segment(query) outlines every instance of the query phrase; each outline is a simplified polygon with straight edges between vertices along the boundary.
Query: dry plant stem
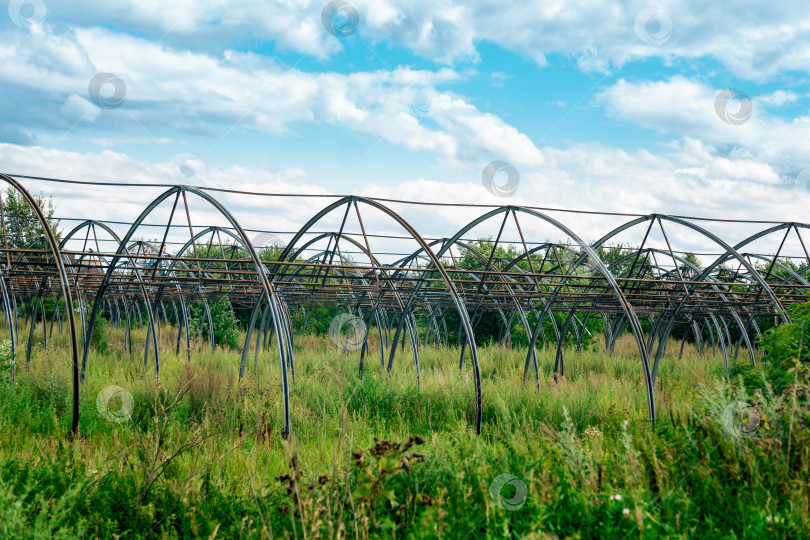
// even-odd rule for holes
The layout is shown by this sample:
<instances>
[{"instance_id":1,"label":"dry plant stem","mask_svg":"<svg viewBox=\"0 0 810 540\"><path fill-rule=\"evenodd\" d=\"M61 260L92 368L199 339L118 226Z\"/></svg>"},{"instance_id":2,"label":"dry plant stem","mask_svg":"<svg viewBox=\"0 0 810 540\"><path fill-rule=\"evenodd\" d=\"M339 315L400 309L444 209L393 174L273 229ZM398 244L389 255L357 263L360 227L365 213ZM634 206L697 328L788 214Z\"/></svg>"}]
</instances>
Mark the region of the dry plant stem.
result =
<instances>
[{"instance_id":1,"label":"dry plant stem","mask_svg":"<svg viewBox=\"0 0 810 540\"><path fill-rule=\"evenodd\" d=\"M254 482L254 474L251 465L251 459L253 452L246 457L246 469L248 474L248 478L251 490L257 509L257 511L262 522L263 531L264 530L268 531L271 539L272 540L274 537L272 529L272 525L266 518L262 510L262 506L256 493Z\"/></svg>"},{"instance_id":2,"label":"dry plant stem","mask_svg":"<svg viewBox=\"0 0 810 540\"><path fill-rule=\"evenodd\" d=\"M346 492L352 509L355 528L355 536L356 540L359 540L359 534L357 518L357 514L352 492L350 486L349 467L345 466L346 478ZM349 463L349 446L346 440L346 427L348 423L348 410L347 406L348 402L344 402L342 405L342 431L343 445L345 453L345 459L344 463ZM357 390L356 387L349 399L350 400L353 398Z\"/></svg>"},{"instance_id":3,"label":"dry plant stem","mask_svg":"<svg viewBox=\"0 0 810 540\"><path fill-rule=\"evenodd\" d=\"M348 464L350 462L349 453L349 447L347 443L348 409L348 404L355 396L359 387L356 385L347 401L344 391L345 384L341 384L339 390L341 409L341 438L344 454L344 463ZM359 540L359 534L356 509L349 482L349 467L346 465L346 490L352 509L355 528L355 539ZM341 375L345 373L345 348L344 355L341 357L340 370ZM341 517L342 515L342 507L341 509Z\"/></svg>"},{"instance_id":4,"label":"dry plant stem","mask_svg":"<svg viewBox=\"0 0 810 540\"><path fill-rule=\"evenodd\" d=\"M794 363L794 382L793 386L794 390L792 394L792 400L791 414L789 424L788 440L786 458L786 477L788 477L790 473L790 461L791 453L790 453L793 434L793 428L795 416L798 406L796 393L798 389L798 381L799 371L801 367L801 363L804 333L804 328L799 332L800 338L798 353Z\"/></svg>"},{"instance_id":5,"label":"dry plant stem","mask_svg":"<svg viewBox=\"0 0 810 540\"><path fill-rule=\"evenodd\" d=\"M162 405L159 400L161 388L159 383L156 387L153 408L155 415L155 429L154 433L155 443L152 459L148 470L147 479L138 499L138 505L143 504L153 484L173 461L186 452L200 445L213 435L201 436L202 430L200 424L195 428L184 443L167 457L161 458L161 452L169 436L177 426L170 428L168 420L171 412L190 389L192 382L196 379L192 379L179 388L172 403L167 406ZM207 407L207 402L203 407Z\"/></svg>"},{"instance_id":6,"label":"dry plant stem","mask_svg":"<svg viewBox=\"0 0 810 540\"><path fill-rule=\"evenodd\" d=\"M301 528L304 540L307 538L307 534L304 509L303 508L298 479L299 475L299 467L295 451L292 447L294 443L291 436L290 441L286 446L288 455L288 462L290 463L291 473L293 480L294 498L296 505L297 503ZM290 511L290 515L294 531L297 538L297 532L295 532L295 512Z\"/></svg>"}]
</instances>

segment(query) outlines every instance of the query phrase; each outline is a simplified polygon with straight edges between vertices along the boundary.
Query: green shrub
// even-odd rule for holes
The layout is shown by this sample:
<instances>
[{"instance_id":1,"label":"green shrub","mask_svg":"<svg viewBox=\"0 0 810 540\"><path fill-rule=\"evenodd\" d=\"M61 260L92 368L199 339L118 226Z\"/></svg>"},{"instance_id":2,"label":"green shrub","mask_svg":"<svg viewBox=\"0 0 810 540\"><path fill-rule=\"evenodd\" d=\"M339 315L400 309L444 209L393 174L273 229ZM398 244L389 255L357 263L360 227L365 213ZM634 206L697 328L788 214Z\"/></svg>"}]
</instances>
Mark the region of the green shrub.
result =
<instances>
[{"instance_id":1,"label":"green shrub","mask_svg":"<svg viewBox=\"0 0 810 540\"><path fill-rule=\"evenodd\" d=\"M762 338L761 347L768 352L768 363L781 365L792 364L796 360L805 363L810 362L810 300L808 302L791 306L788 311L792 322L772 328L765 333Z\"/></svg>"},{"instance_id":2,"label":"green shrub","mask_svg":"<svg viewBox=\"0 0 810 540\"><path fill-rule=\"evenodd\" d=\"M210 311L213 324L214 341L217 345L226 346L234 350L240 346L239 339L240 324L228 300L207 302ZM191 317L189 322L191 332L195 337L200 335L210 341L210 330L203 302L196 302L191 304Z\"/></svg>"},{"instance_id":3,"label":"green shrub","mask_svg":"<svg viewBox=\"0 0 810 540\"><path fill-rule=\"evenodd\" d=\"M98 315L94 324L91 339L91 341L96 351L102 354L106 354L109 350L109 345L107 336L108 334L108 323L107 319L100 315Z\"/></svg>"},{"instance_id":4,"label":"green shrub","mask_svg":"<svg viewBox=\"0 0 810 540\"><path fill-rule=\"evenodd\" d=\"M761 366L754 367L747 364L735 366L730 372L732 379L741 379L748 391L765 390L769 385L776 394L781 394L799 380L807 382L808 367L810 367L810 302L806 303L793 305L788 309L792 323L779 325L768 330L761 336L760 346L767 353Z\"/></svg>"},{"instance_id":5,"label":"green shrub","mask_svg":"<svg viewBox=\"0 0 810 540\"><path fill-rule=\"evenodd\" d=\"M9 382L12 377L13 370L15 366L15 354L12 349L10 340L4 340L0 345L0 382Z\"/></svg>"}]
</instances>

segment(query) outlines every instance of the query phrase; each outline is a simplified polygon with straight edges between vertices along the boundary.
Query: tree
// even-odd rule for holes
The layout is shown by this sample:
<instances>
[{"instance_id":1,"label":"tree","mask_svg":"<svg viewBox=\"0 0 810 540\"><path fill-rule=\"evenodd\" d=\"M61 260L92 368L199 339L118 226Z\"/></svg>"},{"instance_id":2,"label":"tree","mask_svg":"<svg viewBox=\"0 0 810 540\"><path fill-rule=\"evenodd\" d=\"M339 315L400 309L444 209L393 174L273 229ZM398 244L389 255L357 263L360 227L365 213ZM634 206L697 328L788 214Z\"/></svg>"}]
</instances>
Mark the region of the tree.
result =
<instances>
[{"instance_id":1,"label":"tree","mask_svg":"<svg viewBox=\"0 0 810 540\"><path fill-rule=\"evenodd\" d=\"M690 252L689 252L684 256L684 260L693 265L700 268L702 266L700 260L694 253Z\"/></svg>"},{"instance_id":2,"label":"tree","mask_svg":"<svg viewBox=\"0 0 810 540\"><path fill-rule=\"evenodd\" d=\"M22 194L13 188L9 188L3 201L3 215L5 223L5 239L1 247L5 247L6 239L10 248L26 248L37 238L45 234L44 230L34 211ZM59 220L54 218L55 207L51 198L41 194L32 196L45 216L49 226L57 240L62 236L59 227Z\"/></svg>"}]
</instances>

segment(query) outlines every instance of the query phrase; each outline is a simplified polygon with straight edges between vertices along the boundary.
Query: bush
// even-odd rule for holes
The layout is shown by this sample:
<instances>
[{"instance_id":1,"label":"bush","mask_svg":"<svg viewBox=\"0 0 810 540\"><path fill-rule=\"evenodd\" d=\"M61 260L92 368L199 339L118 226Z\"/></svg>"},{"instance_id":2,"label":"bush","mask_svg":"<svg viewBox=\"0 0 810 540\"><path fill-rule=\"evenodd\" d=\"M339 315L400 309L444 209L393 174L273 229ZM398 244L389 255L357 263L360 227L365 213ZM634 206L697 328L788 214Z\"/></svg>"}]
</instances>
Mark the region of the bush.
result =
<instances>
[{"instance_id":1,"label":"bush","mask_svg":"<svg viewBox=\"0 0 810 540\"><path fill-rule=\"evenodd\" d=\"M791 364L797 360L803 363L810 363L810 301L802 304L795 304L788 309L792 322L772 328L763 335L761 343L762 348L768 352L768 361L772 364L783 364L787 362Z\"/></svg>"},{"instance_id":2,"label":"bush","mask_svg":"<svg viewBox=\"0 0 810 540\"><path fill-rule=\"evenodd\" d=\"M13 371L15 364L15 354L12 349L10 340L4 340L0 345L0 382L8 382L11 380Z\"/></svg>"},{"instance_id":3,"label":"bush","mask_svg":"<svg viewBox=\"0 0 810 540\"><path fill-rule=\"evenodd\" d=\"M239 322L228 300L208 302L213 324L214 343L234 349L239 348ZM210 330L203 302L196 302L191 305L190 331L195 337L200 335L210 341Z\"/></svg>"},{"instance_id":4,"label":"bush","mask_svg":"<svg viewBox=\"0 0 810 540\"><path fill-rule=\"evenodd\" d=\"M810 362L810 302L790 306L789 311L792 322L771 328L761 336L760 346L767 353L762 366L737 365L730 372L732 379L742 378L744 386L750 391L765 390L767 384L777 394L781 394L800 378L806 376Z\"/></svg>"},{"instance_id":5,"label":"bush","mask_svg":"<svg viewBox=\"0 0 810 540\"><path fill-rule=\"evenodd\" d=\"M100 315L98 315L94 324L91 338L91 342L99 354L106 354L109 350L109 344L107 339L108 329L108 323L107 319Z\"/></svg>"}]
</instances>

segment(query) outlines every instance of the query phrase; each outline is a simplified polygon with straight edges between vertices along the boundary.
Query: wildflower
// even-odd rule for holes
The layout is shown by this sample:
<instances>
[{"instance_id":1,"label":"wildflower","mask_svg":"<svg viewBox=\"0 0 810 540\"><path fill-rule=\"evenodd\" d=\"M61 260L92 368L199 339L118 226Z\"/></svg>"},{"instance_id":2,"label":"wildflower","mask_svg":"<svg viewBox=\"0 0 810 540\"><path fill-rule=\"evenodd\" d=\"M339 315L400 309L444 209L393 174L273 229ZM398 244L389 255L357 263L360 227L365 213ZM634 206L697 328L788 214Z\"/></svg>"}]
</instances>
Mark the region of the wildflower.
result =
<instances>
[{"instance_id":1,"label":"wildflower","mask_svg":"<svg viewBox=\"0 0 810 540\"><path fill-rule=\"evenodd\" d=\"M622 498L623 497L619 494L615 494L610 496L609 500L613 500L620 501Z\"/></svg>"},{"instance_id":2,"label":"wildflower","mask_svg":"<svg viewBox=\"0 0 810 540\"><path fill-rule=\"evenodd\" d=\"M624 508L622 512L625 515L629 515L630 511L629 508Z\"/></svg>"},{"instance_id":3,"label":"wildflower","mask_svg":"<svg viewBox=\"0 0 810 540\"><path fill-rule=\"evenodd\" d=\"M597 427L593 426L589 426L584 432L584 434L589 436L592 437L602 437L602 433Z\"/></svg>"}]
</instances>

